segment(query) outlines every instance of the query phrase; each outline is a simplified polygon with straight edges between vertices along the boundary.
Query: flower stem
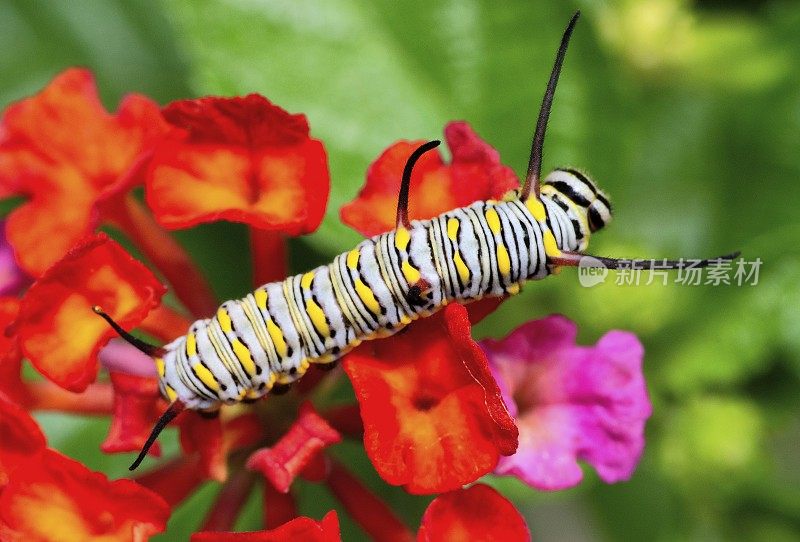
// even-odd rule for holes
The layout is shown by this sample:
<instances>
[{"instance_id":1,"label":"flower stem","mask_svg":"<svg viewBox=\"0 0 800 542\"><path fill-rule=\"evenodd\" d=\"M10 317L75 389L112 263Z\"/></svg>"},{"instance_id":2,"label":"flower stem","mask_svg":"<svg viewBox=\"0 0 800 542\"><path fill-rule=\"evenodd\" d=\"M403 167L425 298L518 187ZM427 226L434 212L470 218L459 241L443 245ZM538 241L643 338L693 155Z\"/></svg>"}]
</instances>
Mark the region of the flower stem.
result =
<instances>
[{"instance_id":1,"label":"flower stem","mask_svg":"<svg viewBox=\"0 0 800 542\"><path fill-rule=\"evenodd\" d=\"M200 531L231 531L241 510L254 486L256 478L254 474L244 469L239 469L223 486L204 521Z\"/></svg>"},{"instance_id":2,"label":"flower stem","mask_svg":"<svg viewBox=\"0 0 800 542\"><path fill-rule=\"evenodd\" d=\"M319 415L324 419L336 430L343 435L360 440L363 438L364 429L358 405L341 405L322 412Z\"/></svg>"},{"instance_id":3,"label":"flower stem","mask_svg":"<svg viewBox=\"0 0 800 542\"><path fill-rule=\"evenodd\" d=\"M288 256L285 236L281 233L254 228L250 228L250 238L253 267L253 280L256 287L271 282L282 280L288 275Z\"/></svg>"},{"instance_id":4,"label":"flower stem","mask_svg":"<svg viewBox=\"0 0 800 542\"><path fill-rule=\"evenodd\" d=\"M409 542L414 539L412 534L406 526L399 520L384 502L362 485L361 481L353 475L342 465L331 458L331 467L327 482L328 487L343 505L353 520L357 522L372 539L382 542Z\"/></svg>"},{"instance_id":5,"label":"flower stem","mask_svg":"<svg viewBox=\"0 0 800 542\"><path fill-rule=\"evenodd\" d=\"M119 206L115 206L110 218L150 260L164 276L178 298L195 317L207 317L215 312L218 303L207 281L183 248L166 230L159 225L143 205L129 194Z\"/></svg>"},{"instance_id":6,"label":"flower stem","mask_svg":"<svg viewBox=\"0 0 800 542\"><path fill-rule=\"evenodd\" d=\"M264 520L265 529L273 529L297 517L297 512L295 500L290 492L284 493L279 492L269 481L264 481L264 496L263 500Z\"/></svg>"},{"instance_id":7,"label":"flower stem","mask_svg":"<svg viewBox=\"0 0 800 542\"><path fill-rule=\"evenodd\" d=\"M82 393L74 393L67 391L48 381L38 381L25 383L31 402L30 408L33 410L56 411L93 415L109 415L113 409L113 389L109 383L93 383Z\"/></svg>"}]
</instances>

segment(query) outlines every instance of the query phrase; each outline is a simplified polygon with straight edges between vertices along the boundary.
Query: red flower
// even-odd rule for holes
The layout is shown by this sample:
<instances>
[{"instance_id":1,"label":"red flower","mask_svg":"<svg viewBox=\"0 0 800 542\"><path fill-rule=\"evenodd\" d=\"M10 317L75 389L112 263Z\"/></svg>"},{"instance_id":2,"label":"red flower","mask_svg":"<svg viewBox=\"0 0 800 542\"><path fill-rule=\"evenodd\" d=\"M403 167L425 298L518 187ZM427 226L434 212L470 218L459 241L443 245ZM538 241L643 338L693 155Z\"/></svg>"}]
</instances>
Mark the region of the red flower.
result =
<instances>
[{"instance_id":1,"label":"red flower","mask_svg":"<svg viewBox=\"0 0 800 542\"><path fill-rule=\"evenodd\" d=\"M341 440L339 433L329 426L316 412L309 402L302 404L297 419L289 430L274 447L259 449L249 457L246 465L248 469L260 471L272 484L279 492L287 493L294 479L324 448Z\"/></svg>"},{"instance_id":2,"label":"red flower","mask_svg":"<svg viewBox=\"0 0 800 542\"><path fill-rule=\"evenodd\" d=\"M267 531L234 533L220 532L202 532L192 535L191 542L300 542L339 542L341 538L339 528L338 518L335 511L331 511L319 522L306 517L299 517L288 522L273 530Z\"/></svg>"},{"instance_id":3,"label":"red flower","mask_svg":"<svg viewBox=\"0 0 800 542\"><path fill-rule=\"evenodd\" d=\"M516 447L517 430L504 405L497 385L491 377L485 357L470 336L470 323L465 308L452 303L442 312L423 321L411 325L408 331L394 337L366 345L347 356L344 367L353 384L360 406L365 431L364 440L365 448L377 471L388 483L405 486L410 493L431 493L452 490L474 481L494 468L500 456L513 454Z\"/></svg>"},{"instance_id":4,"label":"red flower","mask_svg":"<svg viewBox=\"0 0 800 542\"><path fill-rule=\"evenodd\" d=\"M99 100L91 72L80 69L69 69L60 74L39 94L9 106L0 123L0 193L4 196L19 194L30 199L10 214L7 225L7 237L21 266L37 277L62 256L80 239L93 231L99 222L102 203L140 181L139 159L163 133L166 126L155 103L141 95L130 95L123 100L116 115L108 114Z\"/></svg>"},{"instance_id":5,"label":"red flower","mask_svg":"<svg viewBox=\"0 0 800 542\"><path fill-rule=\"evenodd\" d=\"M412 174L409 211L411 219L427 219L457 207L464 206L478 200L498 198L519 186L519 181L513 171L500 163L499 153L478 137L466 122L451 122L445 128L445 138L452 154L452 162L448 165L444 164L438 151L427 152L420 158ZM412 153L423 141L397 142L390 147L369 167L366 183L356 199L341 208L340 215L343 222L368 237L393 229L397 202L404 165Z\"/></svg>"},{"instance_id":6,"label":"red flower","mask_svg":"<svg viewBox=\"0 0 800 542\"><path fill-rule=\"evenodd\" d=\"M281 231L294 236L317 228L322 219L329 191L329 178L325 151L320 141L309 138L309 128L304 115L292 115L257 94L236 98L207 98L174 102L164 109L164 117L182 131L159 146L147 182L147 201L160 222L170 228L181 228L222 219L246 223L261 229Z\"/></svg>"},{"instance_id":7,"label":"red flower","mask_svg":"<svg viewBox=\"0 0 800 542\"><path fill-rule=\"evenodd\" d=\"M101 538L106 541L145 541L150 535L164 530L169 514L169 507L159 496L129 480L109 481L104 475L90 471L81 464L50 449L45 449L21 464L12 474L9 482L0 495L0 540L11 542L81 542Z\"/></svg>"},{"instance_id":8,"label":"red flower","mask_svg":"<svg viewBox=\"0 0 800 542\"><path fill-rule=\"evenodd\" d=\"M511 503L490 487L482 484L476 484L467 489L450 492L439 496L431 503L424 514L417 538L418 542L521 542L530 540L530 535L524 519Z\"/></svg>"},{"instance_id":9,"label":"red flower","mask_svg":"<svg viewBox=\"0 0 800 542\"><path fill-rule=\"evenodd\" d=\"M102 233L85 240L35 282L22 299L19 316L14 326L24 353L42 374L57 384L72 391L81 391L96 378L98 367L96 356L101 346L116 334L90 309L94 304L100 305L123 326L132 327L139 323L153 307L157 306L165 290L148 269L131 257L116 243Z\"/></svg>"}]
</instances>

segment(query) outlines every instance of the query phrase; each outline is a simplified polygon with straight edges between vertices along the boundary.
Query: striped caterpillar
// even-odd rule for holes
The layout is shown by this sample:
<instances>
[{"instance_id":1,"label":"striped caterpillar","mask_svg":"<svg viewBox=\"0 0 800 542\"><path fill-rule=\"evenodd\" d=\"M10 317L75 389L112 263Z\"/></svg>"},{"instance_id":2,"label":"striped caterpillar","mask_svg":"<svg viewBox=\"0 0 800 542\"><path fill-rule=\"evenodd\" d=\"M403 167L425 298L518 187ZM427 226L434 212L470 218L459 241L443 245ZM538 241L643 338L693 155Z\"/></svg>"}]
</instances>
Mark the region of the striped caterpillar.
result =
<instances>
[{"instance_id":1,"label":"striped caterpillar","mask_svg":"<svg viewBox=\"0 0 800 542\"><path fill-rule=\"evenodd\" d=\"M193 322L187 334L162 347L152 346L122 330L99 306L93 308L125 339L156 360L161 394L170 402L131 468L136 469L163 428L185 407L212 415L221 405L259 399L268 393L284 391L314 363L330 365L361 342L392 335L416 319L431 315L449 302L469 302L488 296L516 294L525 281L545 278L558 266L578 266L591 234L605 226L612 219L609 201L587 176L574 169L556 169L540 183L542 148L553 97L570 37L580 12L574 15L564 33L547 86L533 138L526 178L521 188L510 192L500 201L478 201L428 220L408 220L409 186L414 165L423 154L439 145L439 141L426 142L414 151L405 164L398 201L396 229L361 242L356 248L340 255L329 264L279 282L265 284L241 299L224 302L213 317ZM615 269L625 265L641 264L645 261L593 257L591 265ZM660 261L661 268L681 269L683 261ZM702 260L694 265L705 266L714 260Z\"/></svg>"}]
</instances>

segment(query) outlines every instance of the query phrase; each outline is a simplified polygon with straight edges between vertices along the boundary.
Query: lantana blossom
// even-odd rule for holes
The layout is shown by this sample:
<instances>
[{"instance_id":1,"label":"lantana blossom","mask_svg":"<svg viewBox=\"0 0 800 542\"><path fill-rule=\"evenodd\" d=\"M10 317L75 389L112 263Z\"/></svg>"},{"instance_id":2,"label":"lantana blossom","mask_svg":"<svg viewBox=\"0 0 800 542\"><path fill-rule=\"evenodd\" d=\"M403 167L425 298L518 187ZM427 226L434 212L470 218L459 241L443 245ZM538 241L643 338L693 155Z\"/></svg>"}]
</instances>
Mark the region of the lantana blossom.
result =
<instances>
[{"instance_id":1,"label":"lantana blossom","mask_svg":"<svg viewBox=\"0 0 800 542\"><path fill-rule=\"evenodd\" d=\"M32 271L33 285L17 299L17 289L0 298L0 347L0 538L12 540L143 540L165 528L169 512L210 479L221 484L219 493L192 540L340 540L337 511L319 521L301 516L297 506L298 478L326 486L344 512L371 538L385 540L528 540L525 520L500 493L479 482L483 475L554 471L549 482L563 483L564 473L540 457L530 429L540 420L554 443L577 442L566 456L591 462L607 482L629 477L641 450L643 413L640 346L633 336L613 331L592 348L574 347L574 329L563 328L563 342L534 332L524 353L515 340L475 342L470 325L499 306L499 299L449 306L391 338L364 343L344 359L344 371L324 372L315 365L285 397L222 408L219 417L208 419L186 410L172 423L180 433L180 452L173 457L147 459L133 479L112 481L47 447L46 439L29 412L53 410L111 416L110 430L100 449L107 453L137 452L167 404L160 394L152 360L114 336L90 308L98 303L126 329L136 328L165 344L186 331L191 316L160 301L164 288L154 274L96 228L108 224L122 231L166 281L192 317L208 316L218 303L198 269L167 231L221 219L245 222L250 228L256 281L279 280L286 274L285 237L315 230L322 218L330 189L324 145L311 137L306 117L289 113L260 96L182 100L160 110L142 97L124 101L117 115L109 115L99 104L90 74L84 70L67 70L38 95L8 108L0 125L0 194L32 194L15 215L50 212L49 225L75 220L46 260L10 233L16 264ZM446 163L436 152L424 155L413 175L409 213L415 218L426 218L479 199L499 198L518 185L513 171L500 162L499 154L462 121L444 127L452 159ZM416 144L402 141L389 147L368 169L366 185L356 200L341 210L343 220L366 235L392 229L402 167ZM436 494L418 528L407 525L335 450L341 440L362 442L376 472L389 484L402 486L410 493ZM264 531L230 533L242 507L256 487L263 493ZM534 390L535 397L562 401L572 416L562 428L517 390ZM332 404L329 382L349 376L356 398ZM567 403L576 397L605 403L575 413ZM31 379L20 372L25 356L45 379ZM100 137L107 160L93 161L90 150ZM129 193L131 186L146 183L146 205ZM45 180L53 194L31 190L31 180ZM75 195L75 210L52 202ZM31 511L47 510L49 520L35 522ZM547 366L543 380L533 366ZM617 384L616 391L604 386L604 378ZM99 368L109 374L98 382Z\"/></svg>"},{"instance_id":2,"label":"lantana blossom","mask_svg":"<svg viewBox=\"0 0 800 542\"><path fill-rule=\"evenodd\" d=\"M495 473L516 476L533 487L545 490L565 489L579 483L583 475L577 460L586 461L596 469L601 479L609 483L627 480L634 471L644 446L644 425L651 411L641 367L643 355L642 345L632 333L612 330L591 347L576 346L577 325L565 318L557 315L523 324L502 340L485 339L480 344L486 353L505 400L519 427L520 445L516 455L501 458Z\"/></svg>"}]
</instances>

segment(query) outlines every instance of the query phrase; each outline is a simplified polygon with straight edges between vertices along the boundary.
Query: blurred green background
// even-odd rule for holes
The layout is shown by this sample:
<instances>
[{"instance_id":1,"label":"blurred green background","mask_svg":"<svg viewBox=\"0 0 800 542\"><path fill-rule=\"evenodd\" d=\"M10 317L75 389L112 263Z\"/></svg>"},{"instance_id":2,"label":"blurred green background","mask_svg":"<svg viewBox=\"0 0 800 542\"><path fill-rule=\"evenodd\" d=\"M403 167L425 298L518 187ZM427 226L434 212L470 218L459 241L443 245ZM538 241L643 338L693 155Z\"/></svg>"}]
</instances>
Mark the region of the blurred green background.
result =
<instances>
[{"instance_id":1,"label":"blurred green background","mask_svg":"<svg viewBox=\"0 0 800 542\"><path fill-rule=\"evenodd\" d=\"M545 169L569 164L586 169L612 197L616 220L591 243L593 253L623 256L710 256L740 249L747 260L763 259L756 286L618 286L611 278L595 288L581 288L574 270L529 286L478 327L478 335L502 336L526 320L560 311L579 323L583 342L593 342L612 327L635 331L646 346L645 371L654 408L642 462L631 482L607 486L589 470L581 487L560 493L538 493L510 479L491 480L524 511L536 540L800 540L800 222L800 32L800 5L794 1L688 2L678 0L489 2L472 1L420 2L211 0L207 1L0 1L0 106L35 92L66 66L83 65L94 70L104 101L112 110L126 91L144 92L160 102L208 94L239 95L257 91L292 112L306 113L314 136L326 142L332 174L332 189L326 221L316 234L292 241L293 267L301 271L357 244L359 236L338 222L338 210L362 186L366 166L396 139L438 138L448 120L466 119L518 173L524 170L537 111L561 32L575 8L584 10L565 63L545 147ZM244 227L216 223L178 235L209 274L221 298L237 297L250 288ZM98 449L107 421L39 415L52 445L113 477L125 475L128 456L104 457ZM341 446L338 452L415 525L426 503L382 486L357 446ZM217 488L210 483L173 516L166 540L181 540L197 525ZM323 490L306 484L303 511L318 517L334 502ZM238 524L241 529L258 529L260 504L255 497ZM354 540L360 532L345 518L344 537Z\"/></svg>"}]
</instances>

